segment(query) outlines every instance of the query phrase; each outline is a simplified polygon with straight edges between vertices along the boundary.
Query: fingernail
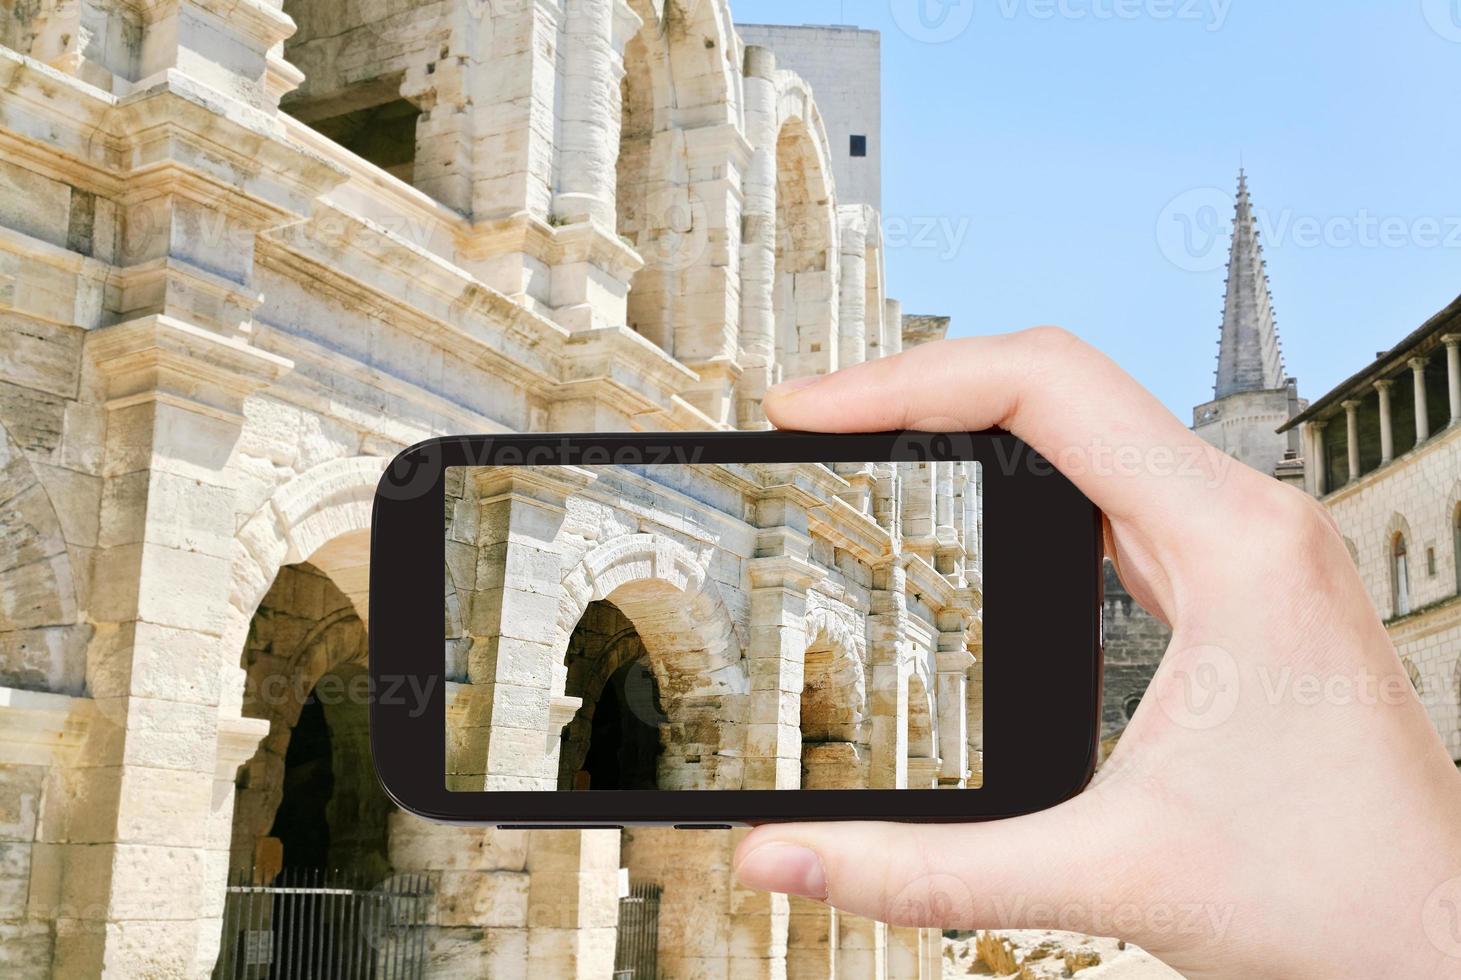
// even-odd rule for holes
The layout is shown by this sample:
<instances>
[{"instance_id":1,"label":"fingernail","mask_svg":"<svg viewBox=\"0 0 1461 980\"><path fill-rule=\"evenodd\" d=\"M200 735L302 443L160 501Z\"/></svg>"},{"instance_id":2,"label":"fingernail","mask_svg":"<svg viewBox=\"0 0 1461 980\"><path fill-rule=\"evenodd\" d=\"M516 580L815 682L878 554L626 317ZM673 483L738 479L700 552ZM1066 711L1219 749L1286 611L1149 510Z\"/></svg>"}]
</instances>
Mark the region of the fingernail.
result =
<instances>
[{"instance_id":1,"label":"fingernail","mask_svg":"<svg viewBox=\"0 0 1461 980\"><path fill-rule=\"evenodd\" d=\"M821 860L813 850L796 845L781 843L767 843L753 850L745 856L735 870L738 881L744 887L825 901L827 897L826 879Z\"/></svg>"},{"instance_id":2,"label":"fingernail","mask_svg":"<svg viewBox=\"0 0 1461 980\"><path fill-rule=\"evenodd\" d=\"M826 375L811 375L790 379L777 384L768 389L767 395L784 396L810 387L825 379Z\"/></svg>"}]
</instances>

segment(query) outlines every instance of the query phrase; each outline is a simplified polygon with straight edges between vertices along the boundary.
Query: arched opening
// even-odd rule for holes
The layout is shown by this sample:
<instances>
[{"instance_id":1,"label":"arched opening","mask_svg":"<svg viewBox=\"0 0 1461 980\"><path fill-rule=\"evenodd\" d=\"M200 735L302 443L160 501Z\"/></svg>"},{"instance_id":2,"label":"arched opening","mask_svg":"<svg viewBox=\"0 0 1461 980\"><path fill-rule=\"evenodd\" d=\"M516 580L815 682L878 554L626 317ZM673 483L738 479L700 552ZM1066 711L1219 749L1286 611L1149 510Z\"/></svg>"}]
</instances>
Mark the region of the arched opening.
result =
<instances>
[{"instance_id":1,"label":"arched opening","mask_svg":"<svg viewBox=\"0 0 1461 980\"><path fill-rule=\"evenodd\" d=\"M809 645L804 656L803 689L800 697L801 761L801 785L803 789L853 788L866 785L868 755L863 744L864 684L860 683L862 667L855 657L833 644L824 631L816 636Z\"/></svg>"},{"instance_id":2,"label":"arched opening","mask_svg":"<svg viewBox=\"0 0 1461 980\"><path fill-rule=\"evenodd\" d=\"M1392 603L1395 617L1407 615L1411 612L1411 592L1406 537L1401 533L1397 533L1392 537L1391 550Z\"/></svg>"},{"instance_id":3,"label":"arched opening","mask_svg":"<svg viewBox=\"0 0 1461 980\"><path fill-rule=\"evenodd\" d=\"M633 623L612 602L592 601L569 639L566 690L571 697L580 697L583 703L561 734L558 788L562 790L634 790L659 788L658 769L662 752L661 729L668 721L661 703L660 686L650 665L649 655Z\"/></svg>"},{"instance_id":4,"label":"arched opening","mask_svg":"<svg viewBox=\"0 0 1461 980\"><path fill-rule=\"evenodd\" d=\"M667 85L662 40L645 28L627 43L624 56L625 72L620 87L621 128L616 180L617 233L638 251L645 264L631 278L627 300L627 325L668 353L674 353L673 284L670 279L674 229L690 218L677 212L676 199L668 185L675 169L665 151L672 147L668 132L656 135L661 126L655 103L656 78ZM651 59L650 40L659 41L657 62Z\"/></svg>"},{"instance_id":5,"label":"arched opening","mask_svg":"<svg viewBox=\"0 0 1461 980\"><path fill-rule=\"evenodd\" d=\"M907 706L907 787L913 789L927 789L936 787L937 763L933 722L933 708L928 688L921 675L915 673L909 676Z\"/></svg>"},{"instance_id":6,"label":"arched opening","mask_svg":"<svg viewBox=\"0 0 1461 980\"><path fill-rule=\"evenodd\" d=\"M773 301L778 369L776 380L828 372L832 365L834 288L829 262L832 247L831 194L810 129L801 118L791 118L781 127L776 146L776 227Z\"/></svg>"},{"instance_id":7,"label":"arched opening","mask_svg":"<svg viewBox=\"0 0 1461 980\"><path fill-rule=\"evenodd\" d=\"M249 872L266 882L283 869L347 870L376 881L389 875L387 822L393 807L375 777L370 755L368 721L369 692L365 629L349 598L332 579L310 563L283 567L252 618L243 660L246 666L244 716L268 719L271 729L252 759L241 767L237 781L230 863L235 872Z\"/></svg>"}]
</instances>

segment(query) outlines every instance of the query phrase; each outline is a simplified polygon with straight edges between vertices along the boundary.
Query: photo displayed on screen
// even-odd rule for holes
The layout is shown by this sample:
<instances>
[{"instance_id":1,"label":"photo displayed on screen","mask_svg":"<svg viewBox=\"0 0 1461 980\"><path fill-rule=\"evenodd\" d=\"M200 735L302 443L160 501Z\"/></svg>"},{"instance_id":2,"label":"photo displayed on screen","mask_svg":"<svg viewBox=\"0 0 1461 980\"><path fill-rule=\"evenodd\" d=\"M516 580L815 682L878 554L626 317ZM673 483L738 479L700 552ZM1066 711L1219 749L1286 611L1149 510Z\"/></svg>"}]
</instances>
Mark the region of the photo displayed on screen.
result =
<instances>
[{"instance_id":1,"label":"photo displayed on screen","mask_svg":"<svg viewBox=\"0 0 1461 980\"><path fill-rule=\"evenodd\" d=\"M923 462L454 467L447 471L445 505L446 785L452 791L977 788L983 784L982 475L977 462Z\"/></svg>"}]
</instances>

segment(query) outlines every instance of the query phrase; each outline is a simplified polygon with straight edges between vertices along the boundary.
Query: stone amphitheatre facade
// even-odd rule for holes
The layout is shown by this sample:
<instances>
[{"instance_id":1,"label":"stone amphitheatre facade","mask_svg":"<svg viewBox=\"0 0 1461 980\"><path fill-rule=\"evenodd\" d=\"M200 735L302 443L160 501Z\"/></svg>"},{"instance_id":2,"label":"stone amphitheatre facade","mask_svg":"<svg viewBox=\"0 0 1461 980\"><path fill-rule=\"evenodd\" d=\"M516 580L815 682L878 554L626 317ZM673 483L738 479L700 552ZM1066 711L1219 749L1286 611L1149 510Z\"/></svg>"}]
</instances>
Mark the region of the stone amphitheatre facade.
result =
<instances>
[{"instance_id":1,"label":"stone amphitheatre facade","mask_svg":"<svg viewBox=\"0 0 1461 980\"><path fill-rule=\"evenodd\" d=\"M905 319L885 289L879 217L867 204L839 201L827 133L811 89L768 50L741 42L724 0L474 0L353 2L30 0L0 4L0 743L0 971L9 976L203 977L245 947L224 925L230 872L328 863L375 883L412 873L429 882L428 975L606 978L614 966L621 875L661 886L660 977L933 977L939 972L937 932L893 928L733 887L730 832L505 831L430 825L393 808L369 775L363 687L370 499L385 462L405 445L448 432L760 428L766 386L900 350ZM576 545L530 568L561 593L542 613L556 658L539 721L568 726L560 746L585 753L583 726L605 671L643 647L667 702L667 742L654 778L733 780L744 786L978 784L982 674L977 474L941 466L749 473L693 516L596 506L592 484L564 490ZM480 648L494 589L465 575L455 583L455 711L481 721L481 683L512 682ZM675 710L700 682L740 698L739 750L697 743L705 734ZM465 753L452 778L493 780L495 759ZM711 550L698 530L713 526L737 547ZM464 547L482 545L482 509ZM911 342L939 333L918 318Z\"/></svg>"}]
</instances>

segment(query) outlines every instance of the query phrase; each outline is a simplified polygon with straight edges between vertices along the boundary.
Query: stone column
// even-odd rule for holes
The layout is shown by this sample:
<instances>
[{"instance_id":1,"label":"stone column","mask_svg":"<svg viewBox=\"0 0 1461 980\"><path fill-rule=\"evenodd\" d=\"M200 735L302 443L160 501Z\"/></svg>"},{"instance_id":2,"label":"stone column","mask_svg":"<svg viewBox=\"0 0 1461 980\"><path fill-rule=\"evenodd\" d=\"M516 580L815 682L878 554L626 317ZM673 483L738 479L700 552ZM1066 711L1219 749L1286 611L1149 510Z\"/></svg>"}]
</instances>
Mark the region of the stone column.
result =
<instances>
[{"instance_id":1,"label":"stone column","mask_svg":"<svg viewBox=\"0 0 1461 980\"><path fill-rule=\"evenodd\" d=\"M624 74L623 47L643 23L621 0L564 0L563 28L560 37L561 103L559 113L557 187L553 202L554 217L566 223L591 220L610 233L616 228L616 181L621 119L620 86Z\"/></svg>"},{"instance_id":2,"label":"stone column","mask_svg":"<svg viewBox=\"0 0 1461 980\"><path fill-rule=\"evenodd\" d=\"M1374 386L1377 390L1379 403L1379 418L1381 441L1381 465L1389 464L1394 459L1394 443L1392 417L1391 392L1393 387L1393 381L1386 379L1374 382Z\"/></svg>"},{"instance_id":3,"label":"stone column","mask_svg":"<svg viewBox=\"0 0 1461 980\"><path fill-rule=\"evenodd\" d=\"M975 660L965 647L966 633L961 615L955 614L957 629L939 633L940 650L936 655L937 674L935 695L938 725L938 743L936 749L941 760L938 782L940 786L965 787L969 776L967 724L968 720L967 702L968 698L967 675ZM951 648L944 649L946 642Z\"/></svg>"},{"instance_id":4,"label":"stone column","mask_svg":"<svg viewBox=\"0 0 1461 980\"><path fill-rule=\"evenodd\" d=\"M554 636L562 588L562 559L555 543L568 497L593 481L590 472L575 469L484 468L471 473L466 493L478 501L476 582L469 601L462 603L470 611L465 633L472 639L467 656L468 682L449 691L447 750L448 785L459 790L555 790L561 730L555 730L554 684L566 637Z\"/></svg>"},{"instance_id":5,"label":"stone column","mask_svg":"<svg viewBox=\"0 0 1461 980\"><path fill-rule=\"evenodd\" d=\"M458 827L433 823L399 810L389 815L389 859L396 872L426 875L435 893L435 907L426 936L426 953L432 976L479 976L528 977L530 897L534 882L529 870L530 837L536 832L478 827ZM562 909L564 916L579 915L578 910ZM582 832L555 832L571 838Z\"/></svg>"},{"instance_id":6,"label":"stone column","mask_svg":"<svg viewBox=\"0 0 1461 980\"><path fill-rule=\"evenodd\" d=\"M1357 413L1360 402L1353 400L1345 400L1341 403L1346 413L1348 469L1348 477L1350 482L1358 480L1361 475L1360 449L1358 439L1358 422Z\"/></svg>"},{"instance_id":7,"label":"stone column","mask_svg":"<svg viewBox=\"0 0 1461 980\"><path fill-rule=\"evenodd\" d=\"M888 927L888 938L887 975L888 980L921 980L921 930L915 927Z\"/></svg>"},{"instance_id":8,"label":"stone column","mask_svg":"<svg viewBox=\"0 0 1461 980\"><path fill-rule=\"evenodd\" d=\"M932 566L935 560L937 516L937 469L940 464L933 462L905 462L898 465L902 478L902 532L905 550L922 557Z\"/></svg>"},{"instance_id":9,"label":"stone column","mask_svg":"<svg viewBox=\"0 0 1461 980\"><path fill-rule=\"evenodd\" d=\"M612 829L579 830L531 830L527 861L528 872L527 971L522 976L579 978L612 976L614 964L618 914L618 885L620 861L620 832Z\"/></svg>"},{"instance_id":10,"label":"stone column","mask_svg":"<svg viewBox=\"0 0 1461 980\"><path fill-rule=\"evenodd\" d=\"M775 378L775 312L774 303L776 236L776 196L777 96L773 79L776 69L775 55L765 48L752 45L746 48L744 66L745 135L753 150L743 184L744 205L742 218L740 343L745 371L741 378L738 399L738 417L741 428L766 428L760 400Z\"/></svg>"},{"instance_id":11,"label":"stone column","mask_svg":"<svg viewBox=\"0 0 1461 980\"><path fill-rule=\"evenodd\" d=\"M786 961L786 977L790 980L834 980L838 977L839 913L823 903L799 897L791 897L789 903L789 918Z\"/></svg>"},{"instance_id":12,"label":"stone column","mask_svg":"<svg viewBox=\"0 0 1461 980\"><path fill-rule=\"evenodd\" d=\"M838 359L837 367L846 367L862 362L866 356L867 346L866 313L868 272L866 263L867 231L862 205L843 205L838 208L841 236L841 268Z\"/></svg>"},{"instance_id":13,"label":"stone column","mask_svg":"<svg viewBox=\"0 0 1461 980\"><path fill-rule=\"evenodd\" d=\"M1428 406L1426 393L1425 368L1428 362L1428 358L1416 357L1407 361L1413 373L1414 400L1416 439L1417 447L1430 437L1430 428L1428 416Z\"/></svg>"},{"instance_id":14,"label":"stone column","mask_svg":"<svg viewBox=\"0 0 1461 980\"><path fill-rule=\"evenodd\" d=\"M964 515L963 529L964 549L964 574L967 582L981 584L980 559L982 550L981 531L982 478L977 464L970 463L965 492L963 497Z\"/></svg>"},{"instance_id":15,"label":"stone column","mask_svg":"<svg viewBox=\"0 0 1461 980\"><path fill-rule=\"evenodd\" d=\"M1315 419L1307 424L1312 433L1314 450L1313 454L1314 466L1314 490L1316 497L1323 497L1328 493L1327 454L1323 436L1324 430L1327 425L1327 420Z\"/></svg>"},{"instance_id":16,"label":"stone column","mask_svg":"<svg viewBox=\"0 0 1461 980\"><path fill-rule=\"evenodd\" d=\"M903 346L903 318L901 301L894 299L885 299L884 304L884 333L886 340L886 355L901 353Z\"/></svg>"},{"instance_id":17,"label":"stone column","mask_svg":"<svg viewBox=\"0 0 1461 980\"><path fill-rule=\"evenodd\" d=\"M888 976L888 939L889 927L883 923L859 917L843 915L839 919L839 938L836 967L838 980L869 978L877 980Z\"/></svg>"},{"instance_id":18,"label":"stone column","mask_svg":"<svg viewBox=\"0 0 1461 980\"><path fill-rule=\"evenodd\" d=\"M907 572L903 558L895 557L874 569L869 634L870 691L869 696L870 787L889 790L907 785L907 677L911 667L903 653L907 630L906 584Z\"/></svg>"},{"instance_id":19,"label":"stone column","mask_svg":"<svg viewBox=\"0 0 1461 980\"><path fill-rule=\"evenodd\" d=\"M1444 334L1442 340L1446 347L1450 424L1454 424L1461 420L1461 334Z\"/></svg>"},{"instance_id":20,"label":"stone column","mask_svg":"<svg viewBox=\"0 0 1461 980\"><path fill-rule=\"evenodd\" d=\"M102 502L89 613L98 630L88 655L86 684L95 703L94 722L77 761L76 779L86 796L70 813L55 966L57 976L205 975L216 957L228 856L228 835L212 833L215 820L231 818L231 792L215 805L221 671L179 671L180 662L216 663L229 609L237 483L228 461L244 424L242 400L289 369L289 362L168 314L155 314L101 328L87 335L86 352L105 388L106 438L101 450Z\"/></svg>"},{"instance_id":21,"label":"stone column","mask_svg":"<svg viewBox=\"0 0 1461 980\"><path fill-rule=\"evenodd\" d=\"M684 397L718 423L735 427L740 417L735 395L743 369L740 355L742 302L741 289L743 190L753 152L739 128L730 124L718 124L682 131L690 176L686 217L689 226L674 254L673 267L679 271L679 294L672 307L675 321L673 339L675 356L701 376L698 383L684 393Z\"/></svg>"}]
</instances>

